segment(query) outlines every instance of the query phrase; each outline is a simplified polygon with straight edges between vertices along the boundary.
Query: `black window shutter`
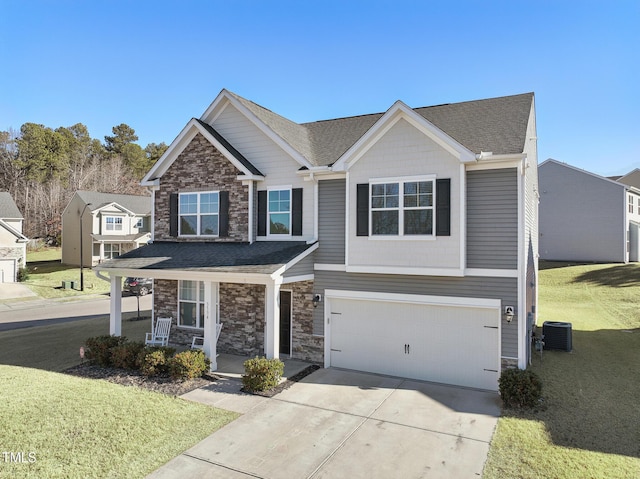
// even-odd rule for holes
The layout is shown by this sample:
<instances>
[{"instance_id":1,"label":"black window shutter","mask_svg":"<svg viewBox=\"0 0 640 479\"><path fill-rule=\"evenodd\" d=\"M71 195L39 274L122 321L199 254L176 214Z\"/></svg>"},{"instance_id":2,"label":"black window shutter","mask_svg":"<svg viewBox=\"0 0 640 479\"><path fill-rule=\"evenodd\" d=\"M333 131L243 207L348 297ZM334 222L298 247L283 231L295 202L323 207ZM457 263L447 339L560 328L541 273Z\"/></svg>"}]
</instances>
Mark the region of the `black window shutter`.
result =
<instances>
[{"instance_id":1,"label":"black window shutter","mask_svg":"<svg viewBox=\"0 0 640 479\"><path fill-rule=\"evenodd\" d=\"M302 236L302 216L303 188L293 188L292 191L292 230L291 234L294 236Z\"/></svg>"},{"instance_id":2,"label":"black window shutter","mask_svg":"<svg viewBox=\"0 0 640 479\"><path fill-rule=\"evenodd\" d=\"M229 191L219 191L219 237L229 237Z\"/></svg>"},{"instance_id":3,"label":"black window shutter","mask_svg":"<svg viewBox=\"0 0 640 479\"><path fill-rule=\"evenodd\" d=\"M258 191L258 203L257 207L258 211L258 219L257 236L266 236L267 232L267 190Z\"/></svg>"},{"instance_id":4,"label":"black window shutter","mask_svg":"<svg viewBox=\"0 0 640 479\"><path fill-rule=\"evenodd\" d=\"M436 236L450 236L450 224L451 222L450 217L451 185L450 187L451 179L436 179Z\"/></svg>"},{"instance_id":5,"label":"black window shutter","mask_svg":"<svg viewBox=\"0 0 640 479\"><path fill-rule=\"evenodd\" d=\"M356 231L357 236L369 236L369 183L366 184L357 184L356 207L357 224Z\"/></svg>"},{"instance_id":6,"label":"black window shutter","mask_svg":"<svg viewBox=\"0 0 640 479\"><path fill-rule=\"evenodd\" d=\"M171 193L169 197L169 235L172 237L178 237L178 193Z\"/></svg>"}]
</instances>

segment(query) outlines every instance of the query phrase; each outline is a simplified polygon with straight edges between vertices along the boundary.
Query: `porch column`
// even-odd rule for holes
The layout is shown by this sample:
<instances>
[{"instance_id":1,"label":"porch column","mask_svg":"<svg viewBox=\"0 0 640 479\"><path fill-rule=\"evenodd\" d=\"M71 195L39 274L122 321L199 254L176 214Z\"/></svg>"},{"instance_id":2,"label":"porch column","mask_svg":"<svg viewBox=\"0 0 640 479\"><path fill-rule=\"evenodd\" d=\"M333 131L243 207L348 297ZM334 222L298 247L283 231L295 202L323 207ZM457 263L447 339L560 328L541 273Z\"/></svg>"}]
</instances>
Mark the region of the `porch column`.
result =
<instances>
[{"instance_id":1,"label":"porch column","mask_svg":"<svg viewBox=\"0 0 640 479\"><path fill-rule=\"evenodd\" d=\"M122 277L111 275L110 290L110 329L109 331L110 335L121 336L122 318Z\"/></svg>"},{"instance_id":2,"label":"porch column","mask_svg":"<svg viewBox=\"0 0 640 479\"><path fill-rule=\"evenodd\" d=\"M265 297L265 334L264 343L265 355L268 359L279 358L279 339L280 317L280 304L279 300L280 284L270 280L266 285Z\"/></svg>"},{"instance_id":3,"label":"porch column","mask_svg":"<svg viewBox=\"0 0 640 479\"><path fill-rule=\"evenodd\" d=\"M204 281L204 288L205 315L204 320L204 333L203 350L206 356L211 360L210 371L212 372L217 370L217 352L216 327L218 310L217 306L218 302L218 283Z\"/></svg>"}]
</instances>

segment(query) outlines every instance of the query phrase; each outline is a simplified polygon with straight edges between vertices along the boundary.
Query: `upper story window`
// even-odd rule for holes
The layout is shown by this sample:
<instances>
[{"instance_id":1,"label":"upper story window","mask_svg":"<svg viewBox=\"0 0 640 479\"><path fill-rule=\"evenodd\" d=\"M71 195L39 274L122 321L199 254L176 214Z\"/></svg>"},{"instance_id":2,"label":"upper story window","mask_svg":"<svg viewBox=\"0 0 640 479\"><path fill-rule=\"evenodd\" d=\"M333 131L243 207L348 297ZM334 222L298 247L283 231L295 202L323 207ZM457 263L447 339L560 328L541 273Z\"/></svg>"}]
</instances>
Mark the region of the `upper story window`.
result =
<instances>
[{"instance_id":1,"label":"upper story window","mask_svg":"<svg viewBox=\"0 0 640 479\"><path fill-rule=\"evenodd\" d=\"M282 189L280 190L268 190L268 229L269 235L291 235L291 189Z\"/></svg>"},{"instance_id":2,"label":"upper story window","mask_svg":"<svg viewBox=\"0 0 640 479\"><path fill-rule=\"evenodd\" d=\"M628 197L628 211L629 213L633 213L634 209L634 202L633 197L634 196L630 195Z\"/></svg>"},{"instance_id":3,"label":"upper story window","mask_svg":"<svg viewBox=\"0 0 640 479\"><path fill-rule=\"evenodd\" d=\"M370 188L371 222L371 235L393 235L397 236L410 235L433 235L434 211L434 179L426 179L414 180L408 180L380 183L371 183Z\"/></svg>"},{"instance_id":4,"label":"upper story window","mask_svg":"<svg viewBox=\"0 0 640 479\"><path fill-rule=\"evenodd\" d=\"M181 193L179 196L179 234L183 236L198 236L202 235L211 236L219 236L219 192L199 192L197 193Z\"/></svg>"},{"instance_id":5,"label":"upper story window","mask_svg":"<svg viewBox=\"0 0 640 479\"><path fill-rule=\"evenodd\" d=\"M122 231L123 227L123 217L118 217L108 216L105 218L106 230L109 231Z\"/></svg>"},{"instance_id":6,"label":"upper story window","mask_svg":"<svg viewBox=\"0 0 640 479\"><path fill-rule=\"evenodd\" d=\"M135 223L135 228L139 229L143 228L144 221L143 218L138 218L136 224Z\"/></svg>"}]
</instances>

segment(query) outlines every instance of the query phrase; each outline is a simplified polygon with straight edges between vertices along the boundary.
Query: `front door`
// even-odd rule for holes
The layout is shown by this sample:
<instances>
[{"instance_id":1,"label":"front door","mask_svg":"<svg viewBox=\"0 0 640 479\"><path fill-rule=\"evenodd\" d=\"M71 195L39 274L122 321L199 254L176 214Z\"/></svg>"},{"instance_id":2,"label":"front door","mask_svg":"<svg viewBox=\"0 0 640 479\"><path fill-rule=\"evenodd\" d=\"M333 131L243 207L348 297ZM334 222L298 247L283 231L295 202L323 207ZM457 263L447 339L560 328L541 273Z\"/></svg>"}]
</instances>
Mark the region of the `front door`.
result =
<instances>
[{"instance_id":1,"label":"front door","mask_svg":"<svg viewBox=\"0 0 640 479\"><path fill-rule=\"evenodd\" d=\"M290 355L291 351L291 291L280 291L280 336L279 334L280 341L280 354Z\"/></svg>"}]
</instances>

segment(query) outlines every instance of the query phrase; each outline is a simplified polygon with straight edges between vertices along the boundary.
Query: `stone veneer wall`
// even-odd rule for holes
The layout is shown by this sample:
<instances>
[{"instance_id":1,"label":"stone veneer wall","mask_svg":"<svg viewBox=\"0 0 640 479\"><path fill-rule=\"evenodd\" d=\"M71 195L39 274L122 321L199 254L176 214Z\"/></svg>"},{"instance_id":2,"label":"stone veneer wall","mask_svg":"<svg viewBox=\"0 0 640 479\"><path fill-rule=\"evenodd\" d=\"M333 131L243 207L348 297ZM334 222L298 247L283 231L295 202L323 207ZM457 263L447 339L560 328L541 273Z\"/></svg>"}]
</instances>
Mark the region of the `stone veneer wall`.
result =
<instances>
[{"instance_id":1,"label":"stone veneer wall","mask_svg":"<svg viewBox=\"0 0 640 479\"><path fill-rule=\"evenodd\" d=\"M264 356L265 298L265 285L222 283L219 286L220 303L219 307L220 317L223 327L217 345L218 352L250 356ZM313 280L282 285L282 289L292 291L292 358L323 364L324 360L324 337L312 335L313 321ZM194 335L203 335L203 329L182 328L177 325L177 301L178 281L157 279L154 284L155 317L174 317L170 338L171 343L190 345Z\"/></svg>"},{"instance_id":2,"label":"stone veneer wall","mask_svg":"<svg viewBox=\"0 0 640 479\"><path fill-rule=\"evenodd\" d=\"M0 258L11 259L19 259L19 266L23 266L26 259L22 257L24 251L22 247L13 247L10 246L6 247L0 247Z\"/></svg>"},{"instance_id":3,"label":"stone veneer wall","mask_svg":"<svg viewBox=\"0 0 640 479\"><path fill-rule=\"evenodd\" d=\"M305 281L282 285L281 290L292 290L292 358L323 364L324 362L324 337L313 335L313 281Z\"/></svg>"},{"instance_id":4,"label":"stone veneer wall","mask_svg":"<svg viewBox=\"0 0 640 479\"><path fill-rule=\"evenodd\" d=\"M219 287L220 309L220 322L224 323L217 346L219 352L249 356L264 355L265 296L265 285L221 283Z\"/></svg>"},{"instance_id":5,"label":"stone veneer wall","mask_svg":"<svg viewBox=\"0 0 640 479\"><path fill-rule=\"evenodd\" d=\"M248 186L244 186L235 178L242 173L215 148L199 132L187 147L181 153L160 180L160 188L155 195L155 240L203 241L203 238L175 238L170 236L170 193L205 191L229 191L229 237L215 238L215 241L233 241L248 242Z\"/></svg>"}]
</instances>

